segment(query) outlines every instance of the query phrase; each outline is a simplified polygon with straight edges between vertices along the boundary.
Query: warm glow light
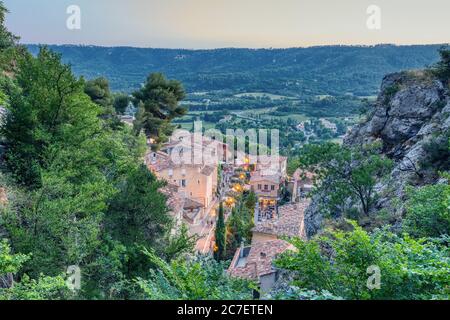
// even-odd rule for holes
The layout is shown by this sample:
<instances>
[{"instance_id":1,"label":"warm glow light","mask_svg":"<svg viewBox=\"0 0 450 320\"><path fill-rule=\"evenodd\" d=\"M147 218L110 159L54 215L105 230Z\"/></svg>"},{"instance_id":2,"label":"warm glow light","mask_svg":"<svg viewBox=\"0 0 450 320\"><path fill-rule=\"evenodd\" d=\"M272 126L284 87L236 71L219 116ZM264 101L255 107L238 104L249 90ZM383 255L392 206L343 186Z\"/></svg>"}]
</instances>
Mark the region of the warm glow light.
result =
<instances>
[{"instance_id":1,"label":"warm glow light","mask_svg":"<svg viewBox=\"0 0 450 320\"><path fill-rule=\"evenodd\" d=\"M231 197L228 197L225 201L226 206L230 207L235 203L235 199Z\"/></svg>"},{"instance_id":2,"label":"warm glow light","mask_svg":"<svg viewBox=\"0 0 450 320\"><path fill-rule=\"evenodd\" d=\"M233 188L233 191L237 192L241 192L243 190L241 185L240 184L236 184Z\"/></svg>"}]
</instances>

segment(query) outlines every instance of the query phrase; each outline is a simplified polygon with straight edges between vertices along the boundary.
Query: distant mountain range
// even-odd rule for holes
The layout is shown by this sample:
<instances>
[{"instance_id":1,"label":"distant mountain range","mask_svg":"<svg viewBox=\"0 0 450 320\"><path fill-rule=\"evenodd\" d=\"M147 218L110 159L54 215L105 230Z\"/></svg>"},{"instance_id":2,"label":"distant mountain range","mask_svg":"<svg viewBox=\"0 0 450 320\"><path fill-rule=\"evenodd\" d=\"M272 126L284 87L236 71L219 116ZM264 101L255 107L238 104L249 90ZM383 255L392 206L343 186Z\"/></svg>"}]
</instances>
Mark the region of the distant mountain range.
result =
<instances>
[{"instance_id":1,"label":"distant mountain range","mask_svg":"<svg viewBox=\"0 0 450 320\"><path fill-rule=\"evenodd\" d=\"M64 62L72 64L75 73L90 78L104 76L109 79L113 90L128 92L138 89L150 72L162 72L169 77L182 81L189 92L224 90L232 92L249 92L262 91L277 94L300 96L319 95L335 95L352 94L360 96L371 96L377 93L382 79L386 74L402 70L422 68L437 61L439 45L423 45L401 46L388 45L368 46L328 46L304 48L276 49L225 49L203 50L162 49L123 47L106 47L66 45L60 46L50 45L51 49L62 54ZM29 45L29 50L33 53L38 53L39 45Z\"/></svg>"}]
</instances>

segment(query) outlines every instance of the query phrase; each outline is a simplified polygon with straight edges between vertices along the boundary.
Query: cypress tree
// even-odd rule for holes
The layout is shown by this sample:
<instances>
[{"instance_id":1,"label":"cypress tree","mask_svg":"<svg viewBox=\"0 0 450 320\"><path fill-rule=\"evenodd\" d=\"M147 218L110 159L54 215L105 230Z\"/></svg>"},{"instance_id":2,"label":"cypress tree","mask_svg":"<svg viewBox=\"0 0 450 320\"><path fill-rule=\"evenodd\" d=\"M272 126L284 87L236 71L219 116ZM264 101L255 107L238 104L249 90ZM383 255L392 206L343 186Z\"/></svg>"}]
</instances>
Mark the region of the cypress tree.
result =
<instances>
[{"instance_id":1,"label":"cypress tree","mask_svg":"<svg viewBox=\"0 0 450 320\"><path fill-rule=\"evenodd\" d=\"M226 248L226 228L225 221L223 204L221 202L219 209L219 213L215 231L216 247L215 254L216 260L221 261L219 260L224 260L225 256Z\"/></svg>"}]
</instances>

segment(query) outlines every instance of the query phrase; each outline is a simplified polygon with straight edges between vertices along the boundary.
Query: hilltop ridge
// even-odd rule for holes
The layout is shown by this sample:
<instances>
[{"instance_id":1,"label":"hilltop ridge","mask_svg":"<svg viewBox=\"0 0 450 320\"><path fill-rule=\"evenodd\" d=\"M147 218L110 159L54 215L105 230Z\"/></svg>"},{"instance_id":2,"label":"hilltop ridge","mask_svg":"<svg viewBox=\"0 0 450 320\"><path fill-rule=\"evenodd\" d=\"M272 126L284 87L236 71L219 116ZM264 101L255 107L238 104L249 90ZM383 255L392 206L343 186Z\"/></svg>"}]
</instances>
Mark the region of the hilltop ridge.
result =
<instances>
[{"instance_id":1,"label":"hilltop ridge","mask_svg":"<svg viewBox=\"0 0 450 320\"><path fill-rule=\"evenodd\" d=\"M161 72L184 83L188 92L211 91L220 90L238 92L266 91L272 93L301 96L324 95L340 95L347 93L359 96L368 96L377 94L380 83L385 74L407 69L422 68L438 60L437 50L441 45L421 45L399 46L389 45L367 46L326 46L302 48L274 49L249 49L229 48L209 50L165 49L123 47L108 47L61 45L50 45L49 48L61 54L64 62L71 64L75 74L84 76L89 79L103 76L109 79L113 90L129 92L139 89L149 72ZM29 50L34 54L38 53L39 45L28 45Z\"/></svg>"}]
</instances>

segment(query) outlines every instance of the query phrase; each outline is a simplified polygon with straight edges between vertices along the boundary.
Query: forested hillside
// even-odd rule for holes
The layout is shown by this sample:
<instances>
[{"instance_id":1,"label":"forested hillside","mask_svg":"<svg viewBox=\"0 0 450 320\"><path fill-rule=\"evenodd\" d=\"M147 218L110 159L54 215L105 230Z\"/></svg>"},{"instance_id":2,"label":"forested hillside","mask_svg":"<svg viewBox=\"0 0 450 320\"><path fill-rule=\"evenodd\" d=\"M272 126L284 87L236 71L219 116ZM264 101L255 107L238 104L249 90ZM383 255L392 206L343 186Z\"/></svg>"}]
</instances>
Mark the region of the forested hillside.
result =
<instances>
[{"instance_id":1,"label":"forested hillside","mask_svg":"<svg viewBox=\"0 0 450 320\"><path fill-rule=\"evenodd\" d=\"M62 54L64 62L72 64L75 74L91 78L103 76L109 79L113 90L130 92L139 87L148 72L161 72L172 78L178 79L184 83L188 92L222 90L250 92L261 91L298 96L327 95L342 95L348 92L358 96L368 96L376 94L382 79L385 74L408 69L422 68L437 61L439 45L407 46L380 45L371 47L339 46L281 49L227 49L205 50L180 50L121 47L69 46L50 46L50 49ZM34 55L38 52L38 45L27 46Z\"/></svg>"}]
</instances>

